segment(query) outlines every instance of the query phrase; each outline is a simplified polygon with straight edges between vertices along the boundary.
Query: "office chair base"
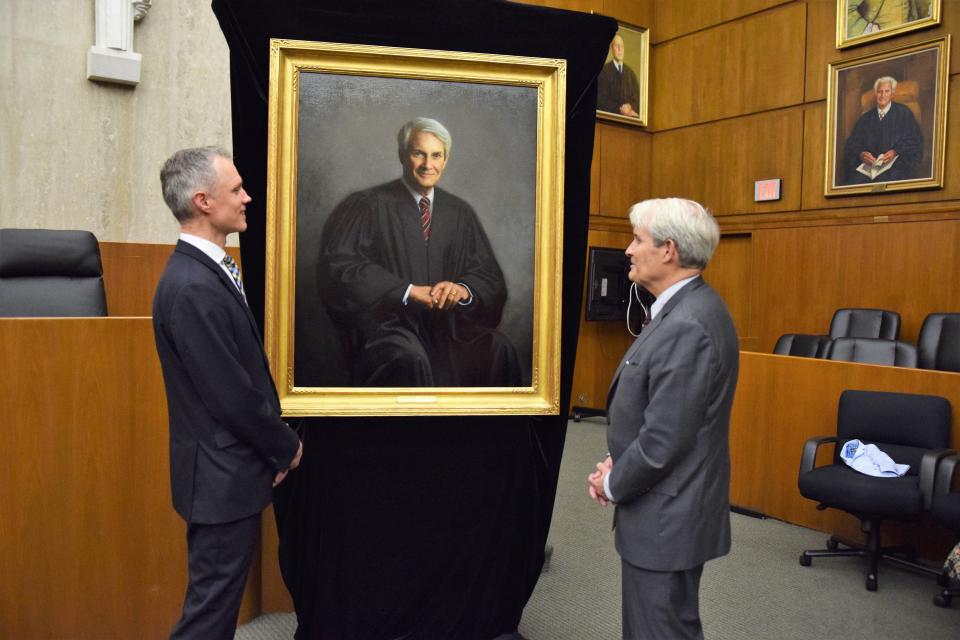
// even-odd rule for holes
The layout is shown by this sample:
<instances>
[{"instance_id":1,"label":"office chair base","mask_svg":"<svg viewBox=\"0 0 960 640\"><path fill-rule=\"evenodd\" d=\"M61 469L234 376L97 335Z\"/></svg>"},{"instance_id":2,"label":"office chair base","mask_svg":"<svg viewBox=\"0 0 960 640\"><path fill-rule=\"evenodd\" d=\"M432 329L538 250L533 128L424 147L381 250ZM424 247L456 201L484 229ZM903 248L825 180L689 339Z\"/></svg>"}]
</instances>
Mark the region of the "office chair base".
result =
<instances>
[{"instance_id":1,"label":"office chair base","mask_svg":"<svg viewBox=\"0 0 960 640\"><path fill-rule=\"evenodd\" d=\"M868 559L868 572L865 579L865 588L869 591L876 591L878 587L878 570L879 560L882 559L908 569L931 575L939 575L940 571L915 562L915 551L908 546L879 547L879 536L874 529L868 532L868 543L866 547L848 545L831 536L826 543L826 549L818 550L804 550L799 557L799 565L806 567L812 566L812 558L823 557L864 557ZM848 548L841 548L841 544Z\"/></svg>"}]
</instances>

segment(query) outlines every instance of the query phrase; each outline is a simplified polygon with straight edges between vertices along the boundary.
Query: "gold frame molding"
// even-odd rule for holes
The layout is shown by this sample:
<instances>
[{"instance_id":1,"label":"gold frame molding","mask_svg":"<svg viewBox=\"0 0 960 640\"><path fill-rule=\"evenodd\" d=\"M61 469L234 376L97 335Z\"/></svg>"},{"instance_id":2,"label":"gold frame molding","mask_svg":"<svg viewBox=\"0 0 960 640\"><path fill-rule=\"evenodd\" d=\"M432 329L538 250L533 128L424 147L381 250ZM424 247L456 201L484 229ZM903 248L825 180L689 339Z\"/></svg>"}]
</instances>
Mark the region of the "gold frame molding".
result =
<instances>
[{"instance_id":1,"label":"gold frame molding","mask_svg":"<svg viewBox=\"0 0 960 640\"><path fill-rule=\"evenodd\" d=\"M617 113L597 109L596 115L599 119L628 124L640 127L646 127L648 123L648 98L650 49L649 40L649 29L631 24L618 21L618 30L616 35L622 36L621 32L626 30L632 42L624 42L629 52L636 44L639 38L639 64L633 64L627 58L633 58L628 54L625 58L625 63L635 70L640 85L638 118L627 116Z\"/></svg>"},{"instance_id":2,"label":"gold frame molding","mask_svg":"<svg viewBox=\"0 0 960 640\"><path fill-rule=\"evenodd\" d=\"M849 14L848 9L849 0L837 0L836 46L841 49L879 40L905 33L935 26L941 23L941 0L930 0L930 15L925 18L921 18L892 27L871 33L852 37L847 37L848 18Z\"/></svg>"},{"instance_id":3,"label":"gold frame molding","mask_svg":"<svg viewBox=\"0 0 960 640\"><path fill-rule=\"evenodd\" d=\"M863 194L874 194L883 192L942 188L945 165L950 54L950 35L886 51L829 64L827 76L828 82L826 114L826 156L824 166L824 196L833 196ZM930 175L913 179L850 185L837 185L837 148L845 142L837 140L840 121L843 114L838 112L838 88L841 74L856 68L879 64L881 69L874 75L888 75L882 70L890 67L887 63L931 51L937 51L937 67L933 73L935 83L932 116L932 141L930 149L931 166ZM898 80L902 83L907 77L902 75Z\"/></svg>"},{"instance_id":4,"label":"gold frame molding","mask_svg":"<svg viewBox=\"0 0 960 640\"><path fill-rule=\"evenodd\" d=\"M270 61L265 300L265 345L285 416L485 415L490 414L557 415L559 411L562 240L566 62L562 60L473 53L272 39ZM298 137L301 74L315 73L529 87L537 89L537 132L536 139L533 316L531 386L525 387L306 387L294 385L294 307L295 303Z\"/></svg>"}]
</instances>

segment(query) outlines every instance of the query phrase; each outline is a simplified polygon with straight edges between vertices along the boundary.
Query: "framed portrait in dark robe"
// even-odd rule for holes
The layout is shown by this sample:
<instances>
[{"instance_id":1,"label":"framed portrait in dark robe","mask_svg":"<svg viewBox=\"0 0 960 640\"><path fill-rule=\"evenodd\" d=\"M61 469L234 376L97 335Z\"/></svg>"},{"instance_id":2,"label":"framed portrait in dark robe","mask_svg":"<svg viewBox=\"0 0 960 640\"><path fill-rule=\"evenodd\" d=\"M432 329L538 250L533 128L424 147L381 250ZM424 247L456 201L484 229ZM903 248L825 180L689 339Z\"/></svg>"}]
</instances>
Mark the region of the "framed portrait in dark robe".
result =
<instances>
[{"instance_id":1,"label":"framed portrait in dark robe","mask_svg":"<svg viewBox=\"0 0 960 640\"><path fill-rule=\"evenodd\" d=\"M285 415L558 414L565 62L559 60L329 43L274 40L271 55L265 327L265 342Z\"/></svg>"},{"instance_id":2,"label":"framed portrait in dark robe","mask_svg":"<svg viewBox=\"0 0 960 640\"><path fill-rule=\"evenodd\" d=\"M946 146L947 102L950 38L946 37L830 64L828 70L825 196L833 196L935 188L942 188Z\"/></svg>"},{"instance_id":3,"label":"framed portrait in dark robe","mask_svg":"<svg viewBox=\"0 0 960 640\"><path fill-rule=\"evenodd\" d=\"M597 118L638 126L646 126L648 122L648 78L649 56L649 29L620 22L617 32L611 42L605 63L597 79L598 98L597 103Z\"/></svg>"}]
</instances>

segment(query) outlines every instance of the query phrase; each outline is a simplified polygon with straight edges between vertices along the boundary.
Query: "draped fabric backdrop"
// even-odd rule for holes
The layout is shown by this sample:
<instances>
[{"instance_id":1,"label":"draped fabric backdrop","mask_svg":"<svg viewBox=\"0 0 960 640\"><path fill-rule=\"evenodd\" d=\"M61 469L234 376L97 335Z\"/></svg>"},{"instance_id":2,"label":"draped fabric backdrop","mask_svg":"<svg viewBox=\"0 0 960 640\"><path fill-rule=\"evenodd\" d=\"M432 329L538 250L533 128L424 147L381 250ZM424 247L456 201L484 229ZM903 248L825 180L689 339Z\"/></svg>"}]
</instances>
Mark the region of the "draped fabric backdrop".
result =
<instances>
[{"instance_id":1,"label":"draped fabric backdrop","mask_svg":"<svg viewBox=\"0 0 960 640\"><path fill-rule=\"evenodd\" d=\"M282 574L294 600L299 623L298 639L489 639L515 630L540 573L565 435L566 415L545 417L497 416L405 418L315 418L301 421L305 452L300 468L289 476L275 496ZM561 407L569 404L582 294L596 97L596 80L617 24L606 17L521 5L498 0L318 1L213 0L212 5L230 48L234 155L236 164L254 201L247 208L248 230L241 237L245 284L252 308L262 323L269 68L270 37L559 58L567 59Z\"/></svg>"}]
</instances>

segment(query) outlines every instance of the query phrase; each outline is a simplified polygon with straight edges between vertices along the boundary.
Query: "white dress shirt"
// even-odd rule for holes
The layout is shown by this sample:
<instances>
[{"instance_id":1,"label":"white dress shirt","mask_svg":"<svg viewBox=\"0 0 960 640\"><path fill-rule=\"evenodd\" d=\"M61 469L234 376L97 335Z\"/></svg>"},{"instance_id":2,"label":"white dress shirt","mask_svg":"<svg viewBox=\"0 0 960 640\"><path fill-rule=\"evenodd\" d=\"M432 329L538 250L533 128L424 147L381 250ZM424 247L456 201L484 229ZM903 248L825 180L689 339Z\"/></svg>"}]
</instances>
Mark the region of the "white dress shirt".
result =
<instances>
[{"instance_id":1,"label":"white dress shirt","mask_svg":"<svg viewBox=\"0 0 960 640\"><path fill-rule=\"evenodd\" d=\"M185 233L180 233L179 239L195 247L201 251L217 264L228 276L231 283L240 291L239 287L233 277L229 270L223 263L223 259L226 254L225 250L213 242L197 236Z\"/></svg>"}]
</instances>

